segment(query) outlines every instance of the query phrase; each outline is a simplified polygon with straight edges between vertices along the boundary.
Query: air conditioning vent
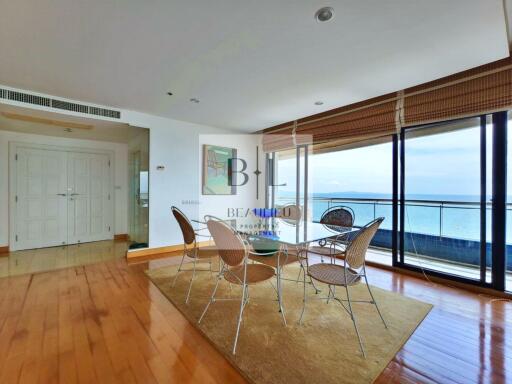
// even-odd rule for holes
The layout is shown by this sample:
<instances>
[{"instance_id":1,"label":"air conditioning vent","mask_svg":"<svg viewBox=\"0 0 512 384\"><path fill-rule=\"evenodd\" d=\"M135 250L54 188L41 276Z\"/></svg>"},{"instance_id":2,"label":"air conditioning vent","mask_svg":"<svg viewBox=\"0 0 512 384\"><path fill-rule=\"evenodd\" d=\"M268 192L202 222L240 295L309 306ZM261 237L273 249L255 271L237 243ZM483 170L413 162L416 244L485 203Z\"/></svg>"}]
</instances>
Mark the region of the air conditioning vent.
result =
<instances>
[{"instance_id":1,"label":"air conditioning vent","mask_svg":"<svg viewBox=\"0 0 512 384\"><path fill-rule=\"evenodd\" d=\"M21 92L0 88L0 99L10 100L28 104L43 106L51 108L99 116L115 119L120 119L121 115L120 111L103 108L70 102Z\"/></svg>"},{"instance_id":2,"label":"air conditioning vent","mask_svg":"<svg viewBox=\"0 0 512 384\"><path fill-rule=\"evenodd\" d=\"M82 105L65 101L52 99L51 102L51 107L54 108L70 111L82 113L88 113L89 107L86 105Z\"/></svg>"},{"instance_id":3,"label":"air conditioning vent","mask_svg":"<svg viewBox=\"0 0 512 384\"><path fill-rule=\"evenodd\" d=\"M50 105L50 99L46 97L44 97L28 94L15 91L7 91L7 98L10 100L36 105L44 106L49 107Z\"/></svg>"},{"instance_id":4,"label":"air conditioning vent","mask_svg":"<svg viewBox=\"0 0 512 384\"><path fill-rule=\"evenodd\" d=\"M120 111L113 110L102 108L94 107L90 107L89 109L89 113L92 114L111 118L120 119Z\"/></svg>"}]
</instances>

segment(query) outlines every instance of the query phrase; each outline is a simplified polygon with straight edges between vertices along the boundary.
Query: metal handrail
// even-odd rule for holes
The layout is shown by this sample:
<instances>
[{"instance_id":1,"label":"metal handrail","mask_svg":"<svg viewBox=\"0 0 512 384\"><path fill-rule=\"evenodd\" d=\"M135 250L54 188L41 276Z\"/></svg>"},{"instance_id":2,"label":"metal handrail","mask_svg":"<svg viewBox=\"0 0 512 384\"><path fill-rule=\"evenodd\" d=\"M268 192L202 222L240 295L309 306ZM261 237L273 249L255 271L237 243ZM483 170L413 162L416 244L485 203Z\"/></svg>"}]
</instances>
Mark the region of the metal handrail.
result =
<instances>
[{"instance_id":1,"label":"metal handrail","mask_svg":"<svg viewBox=\"0 0 512 384\"><path fill-rule=\"evenodd\" d=\"M440 205L474 206L472 205L480 206L480 201L471 202L463 201L435 200L406 199L406 204L412 204L416 205L421 206L423 205L427 207ZM334 197L313 197L312 200L324 201L328 202L331 201L348 202L352 202L364 204L373 203L387 203L392 204L392 199L380 198L356 198ZM286 200L295 201L295 198L282 197L277 200ZM490 201L485 203L488 206L492 206L492 202ZM512 203L506 203L506 205L512 209ZM400 204L400 200L398 203Z\"/></svg>"},{"instance_id":2,"label":"metal handrail","mask_svg":"<svg viewBox=\"0 0 512 384\"><path fill-rule=\"evenodd\" d=\"M440 205L438 204L447 205L464 205L468 206L473 205L480 205L480 201L471 202L465 201L434 200L407 199L406 198L406 203L409 204L420 205L425 204L425 206ZM355 198L333 197L313 197L313 200L328 201L345 201L366 203L370 202L383 203L387 203L392 204L392 199L378 198ZM485 204L492 207L492 202L490 201ZM507 203L506 205L512 208L512 203Z\"/></svg>"},{"instance_id":3,"label":"metal handrail","mask_svg":"<svg viewBox=\"0 0 512 384\"><path fill-rule=\"evenodd\" d=\"M443 237L444 211L446 209L460 209L471 210L480 209L480 204L479 200L474 202L462 201L434 200L411 199L405 201L405 206L410 206L432 208L439 208L439 237ZM374 220L376 217L376 207L380 205L388 206L392 204L392 199L384 198L370 198L318 197L313 197L311 200L316 201L326 202L329 209L333 204L340 203L349 203L365 205L373 205L373 212ZM486 210L492 208L492 202L486 202ZM512 210L512 203L506 203L507 210ZM285 202L288 198L287 197L277 199ZM294 201L296 199L291 198L289 199Z\"/></svg>"}]
</instances>

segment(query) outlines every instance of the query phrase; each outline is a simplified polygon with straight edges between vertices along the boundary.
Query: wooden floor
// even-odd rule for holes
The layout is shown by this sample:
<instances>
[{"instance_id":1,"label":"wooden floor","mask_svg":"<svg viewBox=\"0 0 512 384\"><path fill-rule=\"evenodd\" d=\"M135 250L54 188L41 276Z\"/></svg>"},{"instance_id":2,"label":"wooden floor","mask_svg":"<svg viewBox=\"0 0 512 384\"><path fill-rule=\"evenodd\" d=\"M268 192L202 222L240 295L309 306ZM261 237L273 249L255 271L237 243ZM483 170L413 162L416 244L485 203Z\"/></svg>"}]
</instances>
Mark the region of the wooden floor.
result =
<instances>
[{"instance_id":1,"label":"wooden floor","mask_svg":"<svg viewBox=\"0 0 512 384\"><path fill-rule=\"evenodd\" d=\"M144 270L174 262L175 258L130 265L123 259L117 258L95 264L0 279L0 383L244 383L243 379L230 365L187 321L145 276ZM434 308L379 378L376 383L499 383L512 382L512 302L475 294L375 268L369 268L369 278L371 284L434 304Z\"/></svg>"},{"instance_id":2,"label":"wooden floor","mask_svg":"<svg viewBox=\"0 0 512 384\"><path fill-rule=\"evenodd\" d=\"M107 240L88 243L29 250L15 251L4 254L0 254L0 277L4 277L59 269L96 263L113 259L125 257L128 244L126 241L115 241Z\"/></svg>"}]
</instances>

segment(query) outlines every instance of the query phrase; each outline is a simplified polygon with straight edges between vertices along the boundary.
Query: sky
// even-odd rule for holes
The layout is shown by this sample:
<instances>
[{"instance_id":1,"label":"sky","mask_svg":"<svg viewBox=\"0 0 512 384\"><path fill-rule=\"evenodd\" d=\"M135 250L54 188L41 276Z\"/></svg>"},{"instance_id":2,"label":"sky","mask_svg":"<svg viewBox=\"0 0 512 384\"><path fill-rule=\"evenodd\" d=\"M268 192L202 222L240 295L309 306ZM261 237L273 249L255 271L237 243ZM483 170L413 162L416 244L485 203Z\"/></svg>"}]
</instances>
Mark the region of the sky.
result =
<instances>
[{"instance_id":1,"label":"sky","mask_svg":"<svg viewBox=\"0 0 512 384\"><path fill-rule=\"evenodd\" d=\"M406 139L406 160L405 164L406 186L406 194L439 195L480 195L480 127L472 127L460 130L427 136ZM310 189L313 193L346 192L391 194L392 182L392 143L388 143L324 154L314 154L309 158L310 166L309 176L310 180ZM280 161L278 167L279 183L287 182L287 186L279 187L281 191L293 192L295 188L295 158ZM488 127L488 190L490 194L491 133L492 127Z\"/></svg>"}]
</instances>

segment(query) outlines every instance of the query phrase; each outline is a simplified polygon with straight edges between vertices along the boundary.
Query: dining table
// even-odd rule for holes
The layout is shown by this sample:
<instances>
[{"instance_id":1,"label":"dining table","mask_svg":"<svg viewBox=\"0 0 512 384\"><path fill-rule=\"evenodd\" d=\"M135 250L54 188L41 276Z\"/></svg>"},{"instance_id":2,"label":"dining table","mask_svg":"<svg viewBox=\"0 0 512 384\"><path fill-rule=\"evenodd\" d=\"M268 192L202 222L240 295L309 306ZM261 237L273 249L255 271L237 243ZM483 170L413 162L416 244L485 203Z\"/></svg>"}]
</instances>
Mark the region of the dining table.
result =
<instances>
[{"instance_id":1,"label":"dining table","mask_svg":"<svg viewBox=\"0 0 512 384\"><path fill-rule=\"evenodd\" d=\"M278 251L275 252L276 261L277 298L280 310L284 314L282 295L282 274L283 266L287 265L290 255L296 256L300 264L305 282L307 274L307 263L308 249L311 244L323 241L349 237L359 231L359 227L345 227L311 221L293 220L277 217L261 217L251 214L245 216L220 218L207 215L202 219L193 219L194 222L205 226L209 219L223 221L244 238L249 243L258 240L278 244ZM316 293L321 292L310 278L310 282Z\"/></svg>"}]
</instances>

